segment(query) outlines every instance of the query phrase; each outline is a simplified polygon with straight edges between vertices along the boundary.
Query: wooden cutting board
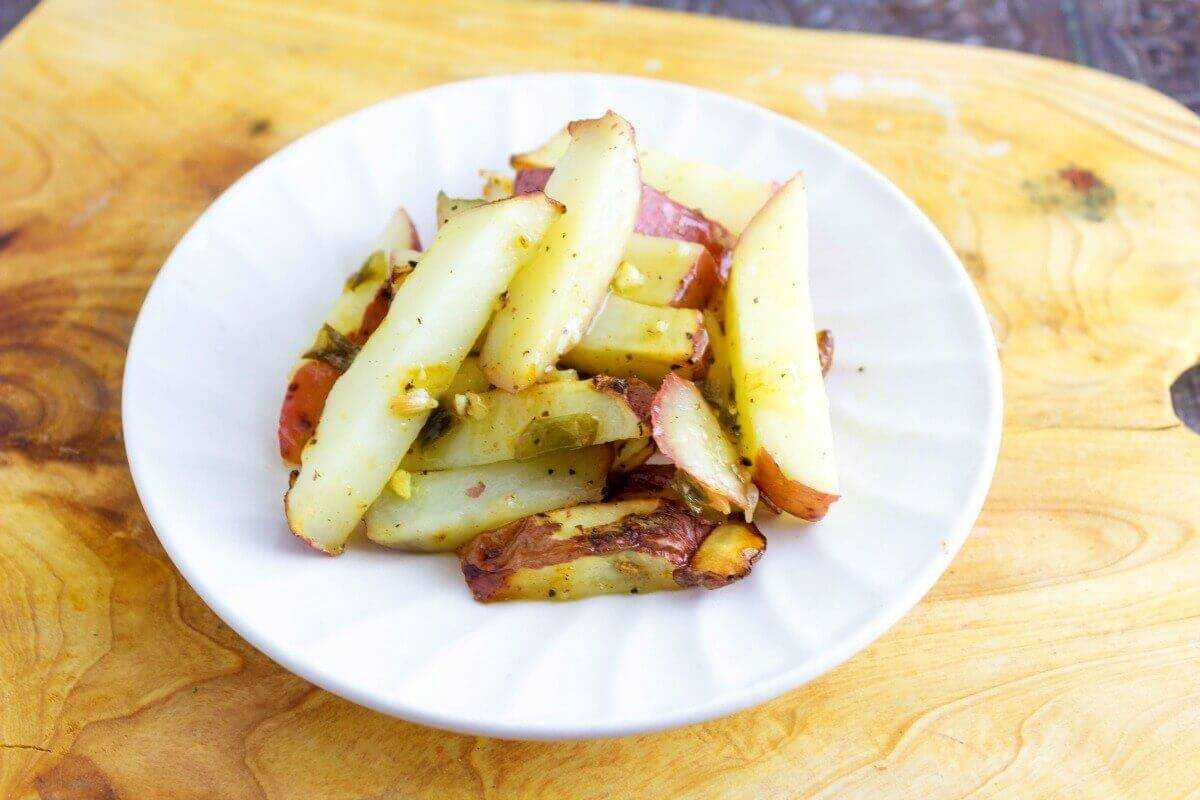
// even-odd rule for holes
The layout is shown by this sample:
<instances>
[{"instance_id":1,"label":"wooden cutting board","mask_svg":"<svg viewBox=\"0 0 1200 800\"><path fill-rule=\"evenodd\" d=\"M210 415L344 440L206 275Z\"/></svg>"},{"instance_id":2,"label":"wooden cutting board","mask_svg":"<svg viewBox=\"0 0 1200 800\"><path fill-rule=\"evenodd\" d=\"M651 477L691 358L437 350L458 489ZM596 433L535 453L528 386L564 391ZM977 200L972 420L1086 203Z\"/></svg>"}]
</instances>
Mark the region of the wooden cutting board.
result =
<instances>
[{"instance_id":1,"label":"wooden cutting board","mask_svg":"<svg viewBox=\"0 0 1200 800\"><path fill-rule=\"evenodd\" d=\"M1175 103L1137 85L1064 64L996 52L861 36L808 33L615 7L455 0L404 3L277 0L47 0L0 47L0 796L19 798L800 798L1195 798L1200 788L1200 440L1172 416L1166 386L1200 351L1200 121ZM867 651L803 689L721 721L634 739L563 744L515 743L453 735L386 718L318 690L259 655L219 621L178 577L144 518L124 461L119 414L121 368L128 336L145 291L177 239L224 188L262 158L322 123L390 95L469 76L531 69L616 71L684 81L742 97L805 122L862 154L917 200L955 246L984 297L1000 343L1006 398L1004 443L996 480L976 530L949 571L915 610Z\"/></svg>"}]
</instances>

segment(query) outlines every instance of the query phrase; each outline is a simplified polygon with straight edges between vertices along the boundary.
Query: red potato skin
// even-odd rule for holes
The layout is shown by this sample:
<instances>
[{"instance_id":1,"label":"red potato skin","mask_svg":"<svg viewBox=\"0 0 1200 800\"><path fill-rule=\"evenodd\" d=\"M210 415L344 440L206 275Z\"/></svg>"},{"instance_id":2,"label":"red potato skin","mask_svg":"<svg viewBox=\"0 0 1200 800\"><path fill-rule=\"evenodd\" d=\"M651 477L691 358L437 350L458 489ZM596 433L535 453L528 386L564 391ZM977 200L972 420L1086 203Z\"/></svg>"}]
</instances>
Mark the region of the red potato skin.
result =
<instances>
[{"instance_id":1,"label":"red potato skin","mask_svg":"<svg viewBox=\"0 0 1200 800\"><path fill-rule=\"evenodd\" d=\"M611 476L605 500L621 501L621 500L668 497L668 487L677 470L674 464L644 464L636 469L623 475L615 475Z\"/></svg>"},{"instance_id":2,"label":"red potato skin","mask_svg":"<svg viewBox=\"0 0 1200 800\"><path fill-rule=\"evenodd\" d=\"M732 248L734 238L723 226L709 219L700 212L678 203L663 193L643 183L640 209L634 228L636 233L698 243L704 245L711 255L715 264L720 263L726 252ZM553 170L549 168L518 169L514 181L514 196L543 190Z\"/></svg>"},{"instance_id":3,"label":"red potato skin","mask_svg":"<svg viewBox=\"0 0 1200 800\"><path fill-rule=\"evenodd\" d=\"M379 326L387 315L393 296L392 286L385 282L371 302L364 311L362 321L359 328L348 336L351 341L360 346L364 344L369 337Z\"/></svg>"},{"instance_id":4,"label":"red potato skin","mask_svg":"<svg viewBox=\"0 0 1200 800\"><path fill-rule=\"evenodd\" d=\"M629 409L638 417L642 425L649 429L651 421L651 408L655 393L653 388L643 381L637 378L614 377L606 375L597 375L591 379L594 387L599 391L624 400Z\"/></svg>"},{"instance_id":5,"label":"red potato skin","mask_svg":"<svg viewBox=\"0 0 1200 800\"><path fill-rule=\"evenodd\" d=\"M418 232L410 217L408 218L409 238L409 249L417 251L421 251L423 250Z\"/></svg>"},{"instance_id":6,"label":"red potato skin","mask_svg":"<svg viewBox=\"0 0 1200 800\"><path fill-rule=\"evenodd\" d=\"M552 172L553 168L525 168L517 171L514 178L513 189L514 196L522 195L542 191L547 183Z\"/></svg>"},{"instance_id":7,"label":"red potato skin","mask_svg":"<svg viewBox=\"0 0 1200 800\"><path fill-rule=\"evenodd\" d=\"M601 556L624 551L641 552L667 561L674 567L673 576L680 586L700 585L710 589L723 585L711 580L703 581L688 569L692 556L716 524L691 515L681 505L663 500L654 512L630 515L614 522L589 529L586 535L568 539L554 539L551 535L561 527L543 515L533 515L480 535L458 550L463 576L476 601L483 602L506 599L507 584L513 574L522 569L537 569L564 563L589 556Z\"/></svg>"},{"instance_id":8,"label":"red potato skin","mask_svg":"<svg viewBox=\"0 0 1200 800\"><path fill-rule=\"evenodd\" d=\"M706 492L712 506L723 513L729 513L731 503L744 507L747 503L746 496L730 496L706 482L702 476L688 470L678 455L675 445L667 431L665 421L671 405L679 394L689 389L699 393L693 383L673 373L668 373L663 380L651 406L651 423L652 435L659 452L677 467L687 473L692 480Z\"/></svg>"},{"instance_id":9,"label":"red potato skin","mask_svg":"<svg viewBox=\"0 0 1200 800\"><path fill-rule=\"evenodd\" d=\"M820 492L787 477L770 454L764 449L760 449L754 467L754 481L765 499L774 507L807 521L817 521L823 518L832 504L841 496Z\"/></svg>"},{"instance_id":10,"label":"red potato skin","mask_svg":"<svg viewBox=\"0 0 1200 800\"><path fill-rule=\"evenodd\" d=\"M287 388L281 409L278 431L280 453L284 462L291 465L298 465L304 447L314 432L329 392L340 374L335 368L325 362L309 360L305 362L296 370Z\"/></svg>"},{"instance_id":11,"label":"red potato skin","mask_svg":"<svg viewBox=\"0 0 1200 800\"><path fill-rule=\"evenodd\" d=\"M827 329L823 329L816 334L818 352L822 375L827 376L833 364L834 350L834 340L831 331Z\"/></svg>"},{"instance_id":12,"label":"red potato skin","mask_svg":"<svg viewBox=\"0 0 1200 800\"><path fill-rule=\"evenodd\" d=\"M719 261L733 246L733 237L723 226L707 218L700 212L677 203L665 194L647 185L643 185L641 205L635 228L637 233L699 243L709 250L715 260Z\"/></svg>"},{"instance_id":13,"label":"red potato skin","mask_svg":"<svg viewBox=\"0 0 1200 800\"><path fill-rule=\"evenodd\" d=\"M708 303L714 292L721 284L717 263L709 250L705 249L688 274L680 283L677 293L670 301L669 306L682 308L703 309Z\"/></svg>"}]
</instances>

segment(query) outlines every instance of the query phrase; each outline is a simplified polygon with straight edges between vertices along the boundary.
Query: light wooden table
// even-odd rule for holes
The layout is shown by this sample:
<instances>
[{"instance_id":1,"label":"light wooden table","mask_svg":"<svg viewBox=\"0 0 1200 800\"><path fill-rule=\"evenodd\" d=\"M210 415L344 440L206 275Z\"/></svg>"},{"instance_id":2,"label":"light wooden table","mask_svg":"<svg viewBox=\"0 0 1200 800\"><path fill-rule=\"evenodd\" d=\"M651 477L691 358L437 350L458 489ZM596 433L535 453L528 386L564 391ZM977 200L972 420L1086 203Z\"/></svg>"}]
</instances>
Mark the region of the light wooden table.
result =
<instances>
[{"instance_id":1,"label":"light wooden table","mask_svg":"<svg viewBox=\"0 0 1200 800\"><path fill-rule=\"evenodd\" d=\"M1200 353L1200 120L1147 89L1083 69L1009 54L848 35L812 34L613 7L454 0L410 4L281 0L47 0L0 47L0 797L23 798L798 798L1197 798L1200 787L1200 440L1171 415L1166 383ZM1005 434L998 474L978 527L952 567L917 609L867 651L810 685L752 711L675 732L614 741L564 744L514 743L452 735L385 718L317 690L255 653L201 604L168 562L141 510L124 463L119 416L120 373L129 332L145 290L171 247L206 205L255 162L317 125L392 94L470 75L532 69L607 70L681 80L743 97L811 124L863 155L918 201L958 250L986 301L1001 345L1006 395Z\"/></svg>"}]
</instances>

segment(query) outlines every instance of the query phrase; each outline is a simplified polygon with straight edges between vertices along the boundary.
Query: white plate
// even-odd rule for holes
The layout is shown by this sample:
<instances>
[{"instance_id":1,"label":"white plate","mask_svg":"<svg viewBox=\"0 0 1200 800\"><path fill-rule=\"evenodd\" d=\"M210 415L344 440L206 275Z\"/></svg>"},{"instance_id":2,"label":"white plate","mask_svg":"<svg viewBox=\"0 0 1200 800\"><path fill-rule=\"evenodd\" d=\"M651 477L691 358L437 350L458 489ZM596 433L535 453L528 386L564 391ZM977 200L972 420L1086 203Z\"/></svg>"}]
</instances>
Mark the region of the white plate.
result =
<instances>
[{"instance_id":1,"label":"white plate","mask_svg":"<svg viewBox=\"0 0 1200 800\"><path fill-rule=\"evenodd\" d=\"M661 729L720 716L776 696L828 670L864 647L912 607L948 565L977 516L995 465L1000 429L1000 383L994 340L978 297L957 258L927 218L886 179L850 152L787 118L735 99L676 84L612 75L527 73L450 84L380 103L315 131L257 166L216 201L179 243L147 296L131 341L124 381L123 422L129 463L148 516L173 561L202 598L237 632L288 669L337 694L398 717L457 731L518 738L597 737ZM573 603L474 603L453 557L400 554L359 542L338 559L318 555L294 539L284 526L281 498L288 478L275 450L277 413L290 367L395 205L412 210L426 242L432 238L435 192L476 195L479 167L504 168L508 153L536 145L569 119L598 115L610 107L631 119L642 142L759 177L781 179L804 169L810 193L813 291L818 324L834 331L838 350L829 384L844 497L820 525L767 523L769 548L749 578L722 590L601 597Z\"/></svg>"}]
</instances>

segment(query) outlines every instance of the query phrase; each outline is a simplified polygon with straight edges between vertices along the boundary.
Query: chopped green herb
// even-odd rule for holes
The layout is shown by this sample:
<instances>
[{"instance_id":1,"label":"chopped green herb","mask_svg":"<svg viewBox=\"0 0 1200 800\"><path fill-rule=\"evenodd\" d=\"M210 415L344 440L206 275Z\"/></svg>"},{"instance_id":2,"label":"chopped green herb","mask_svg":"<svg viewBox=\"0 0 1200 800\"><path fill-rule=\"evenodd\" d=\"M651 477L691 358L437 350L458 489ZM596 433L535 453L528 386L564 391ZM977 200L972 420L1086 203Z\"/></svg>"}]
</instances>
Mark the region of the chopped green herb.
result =
<instances>
[{"instance_id":1,"label":"chopped green herb","mask_svg":"<svg viewBox=\"0 0 1200 800\"><path fill-rule=\"evenodd\" d=\"M725 520L725 515L715 510L709 505L707 492L683 471L678 469L667 484L667 488L677 493L683 503L691 513L706 520L719 522Z\"/></svg>"},{"instance_id":2,"label":"chopped green herb","mask_svg":"<svg viewBox=\"0 0 1200 800\"><path fill-rule=\"evenodd\" d=\"M599 422L596 417L586 412L550 417L539 417L532 420L518 436L515 449L517 458L524 458L555 451L585 447L594 443L599 430Z\"/></svg>"},{"instance_id":3,"label":"chopped green herb","mask_svg":"<svg viewBox=\"0 0 1200 800\"><path fill-rule=\"evenodd\" d=\"M328 324L324 324L319 332L312 348L302 355L303 357L324 362L335 368L339 373L343 373L348 369L360 349L344 335Z\"/></svg>"}]
</instances>

